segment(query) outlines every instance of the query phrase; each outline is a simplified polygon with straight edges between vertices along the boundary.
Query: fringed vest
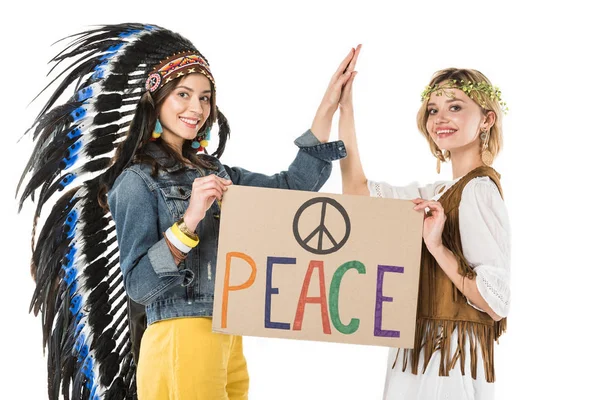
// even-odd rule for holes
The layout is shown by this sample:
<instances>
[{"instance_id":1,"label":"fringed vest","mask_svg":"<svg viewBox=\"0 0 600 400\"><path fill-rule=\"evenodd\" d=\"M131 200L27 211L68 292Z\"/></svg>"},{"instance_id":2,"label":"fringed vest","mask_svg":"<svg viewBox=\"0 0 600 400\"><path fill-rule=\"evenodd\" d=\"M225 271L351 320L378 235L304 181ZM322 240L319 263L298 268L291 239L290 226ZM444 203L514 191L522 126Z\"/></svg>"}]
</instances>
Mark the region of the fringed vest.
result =
<instances>
[{"instance_id":1,"label":"fringed vest","mask_svg":"<svg viewBox=\"0 0 600 400\"><path fill-rule=\"evenodd\" d=\"M417 374L420 353L424 352L424 372L435 351L441 351L441 360L439 370L439 376L448 376L450 371L458 362L463 376L465 372L465 356L467 350L470 354L472 379L477 379L477 352L481 350L484 366L486 381L491 382L495 381L494 364L494 343L506 329L506 318L496 322L486 313L478 311L467 303L466 299L447 276L424 245L422 251L417 316L414 349L404 349L403 372L410 363L412 374ZM443 207L447 217L442 237L443 244L455 255L459 265L459 273L467 279L474 279L476 273L468 264L463 254L459 226L459 206L463 190L469 181L477 177L488 176L497 186L501 194L500 175L490 167L482 166L471 171L457 182L443 194L439 200ZM451 355L451 335L456 330L458 334L458 346L455 352ZM470 345L468 350L466 340L468 336Z\"/></svg>"}]
</instances>

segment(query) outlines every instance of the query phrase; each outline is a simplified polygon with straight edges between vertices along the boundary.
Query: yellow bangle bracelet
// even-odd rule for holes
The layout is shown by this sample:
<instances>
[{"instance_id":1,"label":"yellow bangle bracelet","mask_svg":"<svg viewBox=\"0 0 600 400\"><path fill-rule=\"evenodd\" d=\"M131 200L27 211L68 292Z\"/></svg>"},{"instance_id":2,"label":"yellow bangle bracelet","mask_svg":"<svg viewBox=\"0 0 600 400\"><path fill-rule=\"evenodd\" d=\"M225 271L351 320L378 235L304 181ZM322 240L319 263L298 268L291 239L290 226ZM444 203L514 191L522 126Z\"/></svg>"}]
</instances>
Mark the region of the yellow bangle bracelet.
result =
<instances>
[{"instance_id":1,"label":"yellow bangle bracelet","mask_svg":"<svg viewBox=\"0 0 600 400\"><path fill-rule=\"evenodd\" d=\"M179 228L176 222L171 228L171 230L176 237L185 245L192 248L198 245L199 241L200 240L195 240L184 234Z\"/></svg>"}]
</instances>

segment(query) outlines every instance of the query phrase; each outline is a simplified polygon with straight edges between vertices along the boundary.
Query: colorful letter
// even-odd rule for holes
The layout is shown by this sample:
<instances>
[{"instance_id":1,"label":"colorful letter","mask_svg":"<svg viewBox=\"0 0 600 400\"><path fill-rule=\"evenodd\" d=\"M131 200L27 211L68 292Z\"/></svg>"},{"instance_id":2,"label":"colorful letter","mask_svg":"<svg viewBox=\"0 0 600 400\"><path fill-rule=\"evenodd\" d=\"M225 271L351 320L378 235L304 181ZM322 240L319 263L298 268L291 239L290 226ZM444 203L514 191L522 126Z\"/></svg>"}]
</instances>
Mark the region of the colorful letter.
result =
<instances>
[{"instance_id":1,"label":"colorful letter","mask_svg":"<svg viewBox=\"0 0 600 400\"><path fill-rule=\"evenodd\" d=\"M337 269L332 278L330 289L329 308L331 316L331 320L334 326L340 333L347 334L351 334L358 330L360 320L356 318L352 318L349 324L345 325L341 322L339 314L339 292L342 276L350 269L356 269L359 274L365 274L366 270L364 264L359 261L350 261L345 263Z\"/></svg>"},{"instance_id":2,"label":"colorful letter","mask_svg":"<svg viewBox=\"0 0 600 400\"><path fill-rule=\"evenodd\" d=\"M256 277L257 269L254 260L246 254L239 252L230 252L226 254L226 267L225 271L222 304L221 328L227 328L227 321L228 301L229 291L235 291L245 289L249 287L253 284ZM232 257L240 258L246 261L251 266L252 270L250 276L246 282L240 285L234 286L229 286L231 262Z\"/></svg>"},{"instance_id":3,"label":"colorful letter","mask_svg":"<svg viewBox=\"0 0 600 400\"><path fill-rule=\"evenodd\" d=\"M389 272L404 273L404 268L400 266L396 266L378 265L377 280L375 315L374 336L391 337L400 337L400 332L392 330L382 330L382 302L392 302L394 298L383 296L382 292L384 272Z\"/></svg>"},{"instance_id":4,"label":"colorful letter","mask_svg":"<svg viewBox=\"0 0 600 400\"><path fill-rule=\"evenodd\" d=\"M301 292L294 322L293 330L301 330L306 302L307 303L312 303L321 304L321 311L323 328L323 332L327 334L331 334L331 330L329 320L327 309L327 303L324 280L324 267L322 261L313 260L309 264ZM319 275L320 297L307 297L308 288L313 271L315 268L319 268Z\"/></svg>"},{"instance_id":5,"label":"colorful letter","mask_svg":"<svg viewBox=\"0 0 600 400\"><path fill-rule=\"evenodd\" d=\"M296 264L296 258L276 257L267 257L266 284L265 307L265 328L270 328L290 330L290 323L271 322L271 300L272 294L279 294L278 288L272 288L272 274L273 264Z\"/></svg>"}]
</instances>

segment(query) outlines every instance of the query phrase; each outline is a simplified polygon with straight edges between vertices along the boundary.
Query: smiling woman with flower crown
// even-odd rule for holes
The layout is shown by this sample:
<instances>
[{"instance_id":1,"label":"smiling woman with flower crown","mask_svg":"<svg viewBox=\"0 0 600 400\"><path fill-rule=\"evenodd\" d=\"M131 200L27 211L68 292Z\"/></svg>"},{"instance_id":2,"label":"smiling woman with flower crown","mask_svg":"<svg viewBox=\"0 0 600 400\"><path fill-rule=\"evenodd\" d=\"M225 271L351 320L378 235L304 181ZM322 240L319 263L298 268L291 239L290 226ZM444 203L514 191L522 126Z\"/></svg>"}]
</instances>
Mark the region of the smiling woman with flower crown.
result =
<instances>
[{"instance_id":1,"label":"smiling woman with flower crown","mask_svg":"<svg viewBox=\"0 0 600 400\"><path fill-rule=\"evenodd\" d=\"M409 399L440 400L492 399L494 395L494 342L505 330L510 301L509 276L510 244L509 221L503 200L499 174L490 166L500 150L502 142L501 114L507 110L499 92L482 73L474 70L450 68L436 72L422 95L422 104L417 116L418 128L427 141L440 169L440 163L451 160L453 180L436 182L425 186L412 185L400 187L369 180L365 177L359 157L355 131L352 100L353 75L344 87L340 104L340 138L346 145L348 157L341 161L343 193L413 200L417 212L424 212L423 242L414 349L390 349L384 397L389 400Z\"/></svg>"}]
</instances>

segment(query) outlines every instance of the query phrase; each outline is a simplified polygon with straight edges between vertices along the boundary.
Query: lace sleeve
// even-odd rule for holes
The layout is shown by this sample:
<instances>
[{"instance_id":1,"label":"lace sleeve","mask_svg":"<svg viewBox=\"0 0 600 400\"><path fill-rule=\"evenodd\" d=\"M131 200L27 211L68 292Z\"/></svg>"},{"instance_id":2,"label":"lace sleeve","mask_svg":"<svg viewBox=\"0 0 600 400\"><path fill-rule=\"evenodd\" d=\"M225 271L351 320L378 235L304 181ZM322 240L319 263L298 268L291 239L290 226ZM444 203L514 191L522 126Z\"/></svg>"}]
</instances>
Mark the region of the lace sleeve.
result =
<instances>
[{"instance_id":1,"label":"lace sleeve","mask_svg":"<svg viewBox=\"0 0 600 400\"><path fill-rule=\"evenodd\" d=\"M371 197L388 198L410 200L417 198L423 198L428 199L432 197L434 193L434 185L428 185L420 188L417 182L413 182L406 186L393 186L385 182L379 182L368 180L368 186Z\"/></svg>"},{"instance_id":2,"label":"lace sleeve","mask_svg":"<svg viewBox=\"0 0 600 400\"><path fill-rule=\"evenodd\" d=\"M460 229L463 252L467 260L477 273L476 282L478 290L483 298L496 314L506 318L510 305L510 229L507 211L496 185L487 177L473 179L467 184L463 192L459 209ZM472 304L473 308L478 308Z\"/></svg>"}]
</instances>

